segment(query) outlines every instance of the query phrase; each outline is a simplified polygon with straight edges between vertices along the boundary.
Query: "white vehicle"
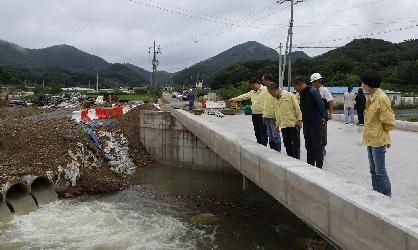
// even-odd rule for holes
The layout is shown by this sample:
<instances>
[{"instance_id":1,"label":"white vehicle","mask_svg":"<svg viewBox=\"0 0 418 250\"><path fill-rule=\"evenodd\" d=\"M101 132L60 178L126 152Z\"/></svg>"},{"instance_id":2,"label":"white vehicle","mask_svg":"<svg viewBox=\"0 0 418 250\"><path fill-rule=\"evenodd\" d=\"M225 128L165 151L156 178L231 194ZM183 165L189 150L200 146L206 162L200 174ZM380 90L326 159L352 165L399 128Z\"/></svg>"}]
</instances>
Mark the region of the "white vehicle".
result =
<instances>
[{"instance_id":1,"label":"white vehicle","mask_svg":"<svg viewBox=\"0 0 418 250\"><path fill-rule=\"evenodd\" d=\"M95 103L97 105L103 105L105 101L104 100L104 96L97 96Z\"/></svg>"}]
</instances>

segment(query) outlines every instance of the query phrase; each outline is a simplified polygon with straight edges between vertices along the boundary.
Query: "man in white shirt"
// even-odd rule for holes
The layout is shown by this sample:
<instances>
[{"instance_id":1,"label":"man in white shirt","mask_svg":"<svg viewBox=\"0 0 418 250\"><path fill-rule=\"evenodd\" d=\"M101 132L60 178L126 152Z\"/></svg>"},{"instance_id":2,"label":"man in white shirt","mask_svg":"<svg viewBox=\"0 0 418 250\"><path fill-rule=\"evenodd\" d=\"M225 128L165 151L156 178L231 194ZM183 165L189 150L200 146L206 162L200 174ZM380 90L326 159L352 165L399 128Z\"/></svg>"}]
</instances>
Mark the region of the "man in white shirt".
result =
<instances>
[{"instance_id":1,"label":"man in white shirt","mask_svg":"<svg viewBox=\"0 0 418 250\"><path fill-rule=\"evenodd\" d=\"M314 88L315 88L319 91L325 105L326 109L327 110L324 124L323 124L321 133L322 139L322 144L324 155L326 154L326 150L325 148L327 144L327 121L332 119L333 108L334 104L333 98L330 92L327 88L322 85L322 77L319 73L315 73L311 75L311 83Z\"/></svg>"},{"instance_id":2,"label":"man in white shirt","mask_svg":"<svg viewBox=\"0 0 418 250\"><path fill-rule=\"evenodd\" d=\"M348 87L348 92L344 93L344 108L345 120L345 124L349 124L349 118L352 125L355 125L354 120L354 111L355 99L356 97L354 93L352 93L353 88L352 87Z\"/></svg>"}]
</instances>

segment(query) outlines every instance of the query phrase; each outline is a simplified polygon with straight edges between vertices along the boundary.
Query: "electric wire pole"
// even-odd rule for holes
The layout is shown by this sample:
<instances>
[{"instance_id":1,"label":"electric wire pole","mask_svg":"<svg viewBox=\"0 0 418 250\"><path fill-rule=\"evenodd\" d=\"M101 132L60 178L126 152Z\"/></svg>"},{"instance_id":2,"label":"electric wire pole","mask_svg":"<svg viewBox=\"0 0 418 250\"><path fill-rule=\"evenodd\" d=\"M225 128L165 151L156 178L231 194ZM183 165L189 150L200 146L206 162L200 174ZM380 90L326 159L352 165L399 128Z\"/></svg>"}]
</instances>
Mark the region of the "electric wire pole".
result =
<instances>
[{"instance_id":1,"label":"electric wire pole","mask_svg":"<svg viewBox=\"0 0 418 250\"><path fill-rule=\"evenodd\" d=\"M293 38L294 17L294 5L302 2L305 0L281 0L276 3L282 4L286 2L291 2L291 14L289 27L287 40L286 45L286 50L284 62L283 69L280 69L281 73L283 70L283 77L284 75L284 70L286 66L286 62L288 62L288 91L290 91L291 82L292 78L292 63L291 58ZM286 59L286 55L287 53L287 57Z\"/></svg>"},{"instance_id":2,"label":"electric wire pole","mask_svg":"<svg viewBox=\"0 0 418 250\"><path fill-rule=\"evenodd\" d=\"M294 12L294 0L291 0L291 15L289 31L289 51L288 58L289 62L288 73L288 89L290 93L290 89L292 78L292 63L291 58L292 48L293 30L293 26L294 20L293 16Z\"/></svg>"},{"instance_id":3,"label":"electric wire pole","mask_svg":"<svg viewBox=\"0 0 418 250\"><path fill-rule=\"evenodd\" d=\"M279 86L282 90L283 86L283 82L282 71L282 44L280 43L279 49L280 47L279 54Z\"/></svg>"},{"instance_id":4,"label":"electric wire pole","mask_svg":"<svg viewBox=\"0 0 418 250\"><path fill-rule=\"evenodd\" d=\"M159 60L157 59L157 55L160 54L161 54L161 48L159 44L157 49L156 47L156 43L154 40L154 46L149 48L149 53L151 53L151 49L153 49L152 69L151 82L151 83L153 87L157 87L158 83L157 78L157 67L159 64Z\"/></svg>"}]
</instances>

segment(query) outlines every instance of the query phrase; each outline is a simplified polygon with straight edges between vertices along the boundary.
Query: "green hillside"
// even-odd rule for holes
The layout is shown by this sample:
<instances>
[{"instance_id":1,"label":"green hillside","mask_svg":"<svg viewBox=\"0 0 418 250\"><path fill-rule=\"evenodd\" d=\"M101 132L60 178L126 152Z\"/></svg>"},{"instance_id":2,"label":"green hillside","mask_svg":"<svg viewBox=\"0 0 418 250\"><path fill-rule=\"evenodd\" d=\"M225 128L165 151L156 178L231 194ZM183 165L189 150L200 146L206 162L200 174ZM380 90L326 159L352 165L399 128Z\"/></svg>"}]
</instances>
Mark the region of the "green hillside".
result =
<instances>
[{"instance_id":1,"label":"green hillside","mask_svg":"<svg viewBox=\"0 0 418 250\"><path fill-rule=\"evenodd\" d=\"M381 72L384 78L384 86L387 88L406 91L411 90L418 91L418 40L411 40L396 44L378 39L361 39L353 41L342 47L313 58L296 60L292 67L292 74L302 76L308 79L311 74L315 72L321 73L324 78L326 86L339 86L358 85L361 83L358 75L363 70L372 68ZM239 82L247 80L251 77L259 77L264 73L270 73L277 78L278 74L278 61L264 60L266 61L249 62L233 65L219 72L209 79L209 84L214 88L220 88L226 86L236 86Z\"/></svg>"},{"instance_id":2,"label":"green hillside","mask_svg":"<svg viewBox=\"0 0 418 250\"><path fill-rule=\"evenodd\" d=\"M218 72L232 65L240 63L262 60L279 60L279 55L277 51L273 49L254 41L250 41L233 47L215 56L176 73L173 78L174 83L180 85L186 84L186 85L195 83L199 71L200 80L204 74L206 80ZM304 52L296 52L292 54L295 61L297 58L309 58Z\"/></svg>"}]
</instances>

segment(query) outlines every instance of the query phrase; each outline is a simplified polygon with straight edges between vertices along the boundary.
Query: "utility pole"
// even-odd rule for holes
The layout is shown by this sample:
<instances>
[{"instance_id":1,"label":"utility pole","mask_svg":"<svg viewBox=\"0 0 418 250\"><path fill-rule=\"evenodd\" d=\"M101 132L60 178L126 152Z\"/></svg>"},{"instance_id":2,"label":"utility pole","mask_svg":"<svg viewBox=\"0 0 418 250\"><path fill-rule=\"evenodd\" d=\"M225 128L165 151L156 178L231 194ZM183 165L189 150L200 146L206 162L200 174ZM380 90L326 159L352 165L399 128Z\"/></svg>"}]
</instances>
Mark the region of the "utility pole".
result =
<instances>
[{"instance_id":1,"label":"utility pole","mask_svg":"<svg viewBox=\"0 0 418 250\"><path fill-rule=\"evenodd\" d=\"M292 78L292 63L291 58L292 48L293 30L293 26L294 20L293 16L294 12L294 0L291 0L291 17L289 31L289 53L288 58L289 62L288 73L288 89L290 93L290 89Z\"/></svg>"},{"instance_id":2,"label":"utility pole","mask_svg":"<svg viewBox=\"0 0 418 250\"><path fill-rule=\"evenodd\" d=\"M158 85L157 80L157 67L159 64L159 60L157 59L157 55L160 54L161 54L161 48L159 44L157 48L156 47L156 42L154 41L153 47L150 47L149 49L149 53L151 53L151 49L153 49L153 53L152 68L151 82L152 86L156 87Z\"/></svg>"},{"instance_id":3,"label":"utility pole","mask_svg":"<svg viewBox=\"0 0 418 250\"><path fill-rule=\"evenodd\" d=\"M285 58L284 63L284 69L287 61L289 65L288 68L288 91L290 91L291 82L292 78L292 64L291 57L292 49L293 37L294 17L294 5L303 2L304 0L280 0L276 3L282 4L286 2L291 2L291 14L289 27L287 41L286 46L286 50L287 58Z\"/></svg>"},{"instance_id":4,"label":"utility pole","mask_svg":"<svg viewBox=\"0 0 418 250\"><path fill-rule=\"evenodd\" d=\"M43 88L45 88L45 80L43 80Z\"/></svg>"},{"instance_id":5,"label":"utility pole","mask_svg":"<svg viewBox=\"0 0 418 250\"><path fill-rule=\"evenodd\" d=\"M283 84L282 69L282 45L280 42L279 51L279 87L282 88L283 88Z\"/></svg>"},{"instance_id":6,"label":"utility pole","mask_svg":"<svg viewBox=\"0 0 418 250\"><path fill-rule=\"evenodd\" d=\"M97 72L96 83L96 92L99 93L99 75Z\"/></svg>"}]
</instances>

